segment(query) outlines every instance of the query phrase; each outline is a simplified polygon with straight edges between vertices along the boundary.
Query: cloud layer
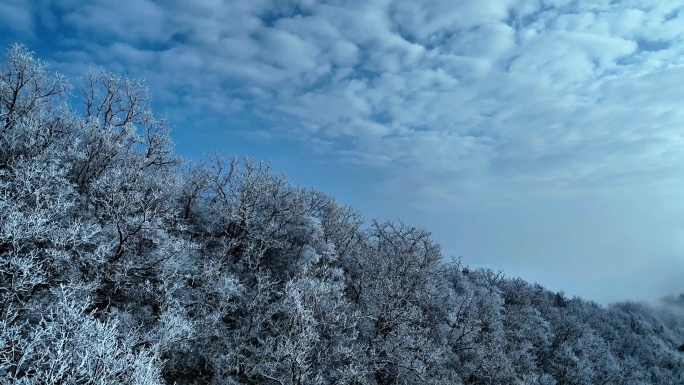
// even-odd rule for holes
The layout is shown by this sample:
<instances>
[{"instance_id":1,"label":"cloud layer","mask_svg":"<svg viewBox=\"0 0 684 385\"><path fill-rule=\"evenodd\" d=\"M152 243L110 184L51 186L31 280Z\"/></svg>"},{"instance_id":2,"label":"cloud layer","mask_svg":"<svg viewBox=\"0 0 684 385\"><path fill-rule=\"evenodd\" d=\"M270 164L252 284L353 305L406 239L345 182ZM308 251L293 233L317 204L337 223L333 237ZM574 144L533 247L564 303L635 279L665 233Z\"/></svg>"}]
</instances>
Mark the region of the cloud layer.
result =
<instances>
[{"instance_id":1,"label":"cloud layer","mask_svg":"<svg viewBox=\"0 0 684 385\"><path fill-rule=\"evenodd\" d=\"M410 0L286 1L151 0L25 2L17 0L0 4L0 20L13 20L4 27L8 35L28 41L51 35L55 47L51 59L60 70L80 74L89 66L101 66L147 79L158 103L182 118L211 115L215 120L255 122L251 138L289 140L337 162L383 171L371 200L381 196L406 208L406 215L424 215L426 224L446 226L445 234L459 226L446 219L456 214L479 216L474 208L497 211L511 227L524 222L539 230L556 217L511 219L506 210L513 207L539 208L558 201L575 208L587 199L602 202L640 201L646 208L683 190L684 142L684 86L684 15L680 1L621 1L507 0L484 2L477 0ZM634 212L621 219L619 207L603 211L599 227L617 244L621 236L609 228L621 220L638 221L641 214ZM519 248L510 258L523 258L525 247L513 247L532 240L513 241L490 252L503 254ZM615 261L621 247L598 248L608 261ZM653 230L638 225L632 232L648 239ZM664 211L652 221L664 221L683 212ZM649 254L623 251L632 262ZM567 249L552 257L568 261L571 257ZM670 242L666 254L672 256L680 245ZM575 216L576 225L595 219ZM556 237L562 238L569 230L560 226ZM479 242L491 242L483 228ZM581 250L591 250L592 243L587 240ZM458 246L442 239L454 251ZM666 231L677 232L680 227L668 227ZM514 238L510 230L497 229Z\"/></svg>"}]
</instances>

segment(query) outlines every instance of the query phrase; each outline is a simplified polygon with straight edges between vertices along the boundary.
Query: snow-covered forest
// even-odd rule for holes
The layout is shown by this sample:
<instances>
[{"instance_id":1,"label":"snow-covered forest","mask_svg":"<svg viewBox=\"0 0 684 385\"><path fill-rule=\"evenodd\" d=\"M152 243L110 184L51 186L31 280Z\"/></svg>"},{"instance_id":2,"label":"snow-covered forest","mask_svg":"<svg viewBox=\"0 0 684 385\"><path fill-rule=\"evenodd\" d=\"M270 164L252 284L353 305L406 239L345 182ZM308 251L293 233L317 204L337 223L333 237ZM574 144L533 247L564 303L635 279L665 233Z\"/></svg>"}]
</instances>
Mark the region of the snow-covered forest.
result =
<instances>
[{"instance_id":1,"label":"snow-covered forest","mask_svg":"<svg viewBox=\"0 0 684 385\"><path fill-rule=\"evenodd\" d=\"M0 62L0 383L5 384L628 384L684 384L684 295L652 304L626 302L605 307L486 269L471 269L457 261L447 261L428 232L401 222L374 222L368 226L360 213L318 190L297 186L268 165L252 159L214 157L193 165L174 154L168 122L152 113L145 83L102 71L87 73L74 88L21 45L8 47Z\"/></svg>"}]
</instances>

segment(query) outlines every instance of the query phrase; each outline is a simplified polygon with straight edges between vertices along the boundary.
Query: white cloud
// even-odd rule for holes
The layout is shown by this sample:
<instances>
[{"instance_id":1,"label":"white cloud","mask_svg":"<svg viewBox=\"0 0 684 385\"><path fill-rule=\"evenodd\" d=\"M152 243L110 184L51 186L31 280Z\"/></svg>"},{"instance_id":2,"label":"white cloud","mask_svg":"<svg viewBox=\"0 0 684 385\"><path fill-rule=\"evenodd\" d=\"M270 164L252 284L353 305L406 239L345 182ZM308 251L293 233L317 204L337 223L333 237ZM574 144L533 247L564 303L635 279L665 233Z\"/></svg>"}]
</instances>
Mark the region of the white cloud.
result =
<instances>
[{"instance_id":1,"label":"white cloud","mask_svg":"<svg viewBox=\"0 0 684 385\"><path fill-rule=\"evenodd\" d=\"M597 172L602 154L591 154L590 145L599 137L618 146L621 136L640 120L635 115L657 119L661 135L678 123L679 115L669 107L680 99L677 83L659 78L657 108L643 98L642 76L678 63L677 49L665 43L681 38L680 17L673 17L673 3L657 6L636 2L601 2L587 3L553 2L516 4L512 1L496 3L436 1L420 3L404 1L345 2L342 6L312 3L230 2L205 1L191 5L175 1L163 7L153 2L136 2L136 12L121 12L119 3L97 2L85 7L69 7L64 18L82 33L115 38L114 43L86 48L96 64L116 62L132 74L158 71L166 75L156 86L189 95L210 90L211 97L185 96L197 106L217 111L238 99L264 113L277 110L288 121L321 138L342 135L358 138L355 148L336 148L343 155L378 150L389 163L402 159L435 158L434 135L448 135L446 142L478 175L497 174L501 160L505 159L507 178L562 175L573 175L579 180ZM626 170L640 156L658 157L644 145L642 154L613 152L604 156L618 159ZM415 162L415 172L449 172L445 162ZM477 136L488 139L474 150L464 144ZM633 129L632 140L636 144L646 136ZM411 157L402 148L406 138L411 138ZM610 129L610 120L625 121L625 125ZM647 49L660 41L660 50ZM630 109L623 105L636 97ZM630 115L629 120L613 114Z\"/></svg>"},{"instance_id":2,"label":"white cloud","mask_svg":"<svg viewBox=\"0 0 684 385\"><path fill-rule=\"evenodd\" d=\"M436 0L419 3L408 0L394 1L391 6L392 18L418 41L424 44L434 44L447 33L460 32L468 29L502 21L507 18L509 9L513 2L506 0L484 3L477 0L452 1L446 0Z\"/></svg>"},{"instance_id":3,"label":"white cloud","mask_svg":"<svg viewBox=\"0 0 684 385\"><path fill-rule=\"evenodd\" d=\"M74 70L99 65L147 78L153 91L173 110L193 114L214 114L227 121L257 119L263 123L254 138L287 137L329 153L330 159L382 170L378 196L392 195L406 210L439 206L442 212L465 210L468 206L501 208L543 200L576 202L596 194L606 197L621 193L636 195L650 189L671 198L668 191L682 187L684 109L684 11L680 1L599 1L541 0L535 1L425 0L282 1L99 1L87 3L64 2L34 10L34 14L14 3L0 4L0 18L18 15L14 34L29 34L35 14L47 25L62 22L57 64ZM660 254L669 256L676 245L671 242ZM610 254L625 251L617 247L597 250ZM543 217L529 218L539 230ZM615 245L620 234L606 234ZM616 219L618 209L602 214ZM653 231L639 227L640 231L648 238ZM587 218L573 217L572 224Z\"/></svg>"},{"instance_id":4,"label":"white cloud","mask_svg":"<svg viewBox=\"0 0 684 385\"><path fill-rule=\"evenodd\" d=\"M159 42L169 38L167 25L166 11L156 3L150 0L123 0L115 2L100 0L86 3L76 2L69 4L63 4L64 8L63 22L67 25L74 27L84 36L105 38L110 41L123 40L133 40L139 42Z\"/></svg>"}]
</instances>

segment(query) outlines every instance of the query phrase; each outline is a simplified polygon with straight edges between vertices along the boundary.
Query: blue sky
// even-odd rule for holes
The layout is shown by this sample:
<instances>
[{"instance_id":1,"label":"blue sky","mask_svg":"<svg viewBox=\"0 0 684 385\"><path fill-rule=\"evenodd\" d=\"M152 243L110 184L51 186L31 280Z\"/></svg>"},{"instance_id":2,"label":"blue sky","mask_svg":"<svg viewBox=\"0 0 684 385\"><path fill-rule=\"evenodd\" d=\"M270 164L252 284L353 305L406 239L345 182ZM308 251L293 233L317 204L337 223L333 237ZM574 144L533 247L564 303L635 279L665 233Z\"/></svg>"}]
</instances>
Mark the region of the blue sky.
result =
<instances>
[{"instance_id":1,"label":"blue sky","mask_svg":"<svg viewBox=\"0 0 684 385\"><path fill-rule=\"evenodd\" d=\"M155 112L169 115L178 152L191 160L205 154L245 154L268 160L299 184L315 186L358 208L367 218L400 219L431 230L447 255L462 256L465 264L491 267L549 287L603 302L628 298L647 299L684 291L684 108L684 12L681 1L449 0L244 1L116 0L4 0L0 5L0 44L22 43L75 82L90 68L102 68L146 80L153 95Z\"/></svg>"}]
</instances>

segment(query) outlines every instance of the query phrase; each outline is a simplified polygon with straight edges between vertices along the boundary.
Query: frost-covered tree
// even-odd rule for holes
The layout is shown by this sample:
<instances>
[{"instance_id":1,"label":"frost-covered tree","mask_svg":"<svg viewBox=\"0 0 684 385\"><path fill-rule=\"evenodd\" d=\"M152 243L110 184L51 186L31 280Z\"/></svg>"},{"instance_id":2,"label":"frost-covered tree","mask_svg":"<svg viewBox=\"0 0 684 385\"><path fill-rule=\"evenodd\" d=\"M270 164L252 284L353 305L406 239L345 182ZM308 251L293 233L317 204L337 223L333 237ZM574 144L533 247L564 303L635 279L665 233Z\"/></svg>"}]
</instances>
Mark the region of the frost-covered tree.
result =
<instances>
[{"instance_id":1,"label":"frost-covered tree","mask_svg":"<svg viewBox=\"0 0 684 385\"><path fill-rule=\"evenodd\" d=\"M66 101L71 85L22 46L11 46L0 61L0 384L332 384L367 385L414 384L621 384L684 383L684 314L681 297L673 297L659 305L628 302L604 307L485 269L472 270L457 263L447 263L428 232L402 223L374 221L368 229L361 214L321 191L297 186L269 165L249 158L212 158L196 164L185 164L174 153L167 120L153 115L145 82L101 71L87 73L79 86L82 105L73 110Z\"/></svg>"},{"instance_id":2,"label":"frost-covered tree","mask_svg":"<svg viewBox=\"0 0 684 385\"><path fill-rule=\"evenodd\" d=\"M8 48L0 65L0 169L5 168L11 160L23 156L35 156L52 145L64 135L70 124L70 119L65 102L65 97L72 87L63 75L49 73L49 64L34 58L25 46L16 44Z\"/></svg>"},{"instance_id":3,"label":"frost-covered tree","mask_svg":"<svg viewBox=\"0 0 684 385\"><path fill-rule=\"evenodd\" d=\"M18 383L28 383L43 378L45 367L52 367L47 383L64 383L61 376L92 377L96 383L116 383L113 377L106 377L110 370L121 370L116 368L100 368L103 380L96 380L99 374L87 372L72 365L90 365L88 360L96 354L84 345L85 337L76 345L72 345L71 336L54 336L63 323L81 324L94 330L79 329L84 333L110 336L118 333L115 322L87 312L91 308L90 293L97 289L101 273L109 269L111 242L106 242L107 225L83 208L92 197L80 195L72 180L74 162L80 158L79 133L87 124L62 104L64 93L70 88L62 76L48 74L48 65L37 60L22 46L12 46L2 63L0 99L4 123L0 133L3 142L2 163L0 170L0 318L9 340L4 343L11 357L20 360L7 367L6 377ZM64 285L68 288L70 299L59 302L59 308L54 307L55 290ZM63 356L49 354L55 344L63 344ZM81 355L80 360L64 358L71 353ZM134 347L116 342L123 352ZM132 367L115 375L120 377L131 373ZM149 370L157 370L153 359ZM57 317L65 311L71 316Z\"/></svg>"},{"instance_id":4,"label":"frost-covered tree","mask_svg":"<svg viewBox=\"0 0 684 385\"><path fill-rule=\"evenodd\" d=\"M451 296L447 324L447 345L450 352L448 365L459 374L466 384L493 383L513 383L514 377L509 357L505 353L504 311L501 291L498 286L504 279L501 273L495 273L490 270L479 270L462 272L459 265L454 265L446 272Z\"/></svg>"},{"instance_id":5,"label":"frost-covered tree","mask_svg":"<svg viewBox=\"0 0 684 385\"><path fill-rule=\"evenodd\" d=\"M439 290L439 262L441 258L439 246L431 241L429 232L400 223L384 223L374 222L373 227L369 230L365 244L350 269L349 287L348 291L350 299L359 309L363 321L359 325L360 338L364 347L364 364L371 369L371 380L379 384L412 383L427 383L438 379L432 375L437 372L442 364L442 351L435 341L432 330L437 304L432 301Z\"/></svg>"},{"instance_id":6,"label":"frost-covered tree","mask_svg":"<svg viewBox=\"0 0 684 385\"><path fill-rule=\"evenodd\" d=\"M89 305L87 299L65 287L60 287L51 291L49 296L50 302L43 310L37 320L23 320L16 308L9 308L7 313L0 319L0 382L4 384L85 384L154 385L163 383L161 377L157 356L149 349L131 349L132 341L119 331L115 322L108 320L100 321L86 311Z\"/></svg>"}]
</instances>

